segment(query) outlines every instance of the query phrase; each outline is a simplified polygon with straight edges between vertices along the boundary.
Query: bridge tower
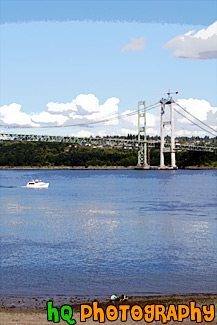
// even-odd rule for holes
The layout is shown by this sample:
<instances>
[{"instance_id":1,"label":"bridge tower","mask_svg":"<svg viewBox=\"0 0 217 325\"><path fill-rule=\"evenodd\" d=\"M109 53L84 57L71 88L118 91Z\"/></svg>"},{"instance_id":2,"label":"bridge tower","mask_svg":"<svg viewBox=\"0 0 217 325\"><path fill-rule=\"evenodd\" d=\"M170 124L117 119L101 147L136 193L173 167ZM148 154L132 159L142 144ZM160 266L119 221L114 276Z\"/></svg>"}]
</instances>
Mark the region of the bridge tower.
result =
<instances>
[{"instance_id":1,"label":"bridge tower","mask_svg":"<svg viewBox=\"0 0 217 325\"><path fill-rule=\"evenodd\" d=\"M147 151L146 132L146 102L144 101L139 101L138 104L138 158L137 169L149 169L150 167L147 162ZM143 140L142 138L143 136Z\"/></svg>"},{"instance_id":2,"label":"bridge tower","mask_svg":"<svg viewBox=\"0 0 217 325\"><path fill-rule=\"evenodd\" d=\"M174 101L172 97L164 100L163 97L160 101L161 105L161 136L160 155L160 169L177 169L176 163L175 160L175 146L174 127L173 107L173 105ZM170 147L165 147L164 130L166 125L170 125L171 127L171 140ZM164 153L166 152L170 152L171 154L171 168L165 166L164 159ZM164 121L166 105L170 105L170 121Z\"/></svg>"}]
</instances>

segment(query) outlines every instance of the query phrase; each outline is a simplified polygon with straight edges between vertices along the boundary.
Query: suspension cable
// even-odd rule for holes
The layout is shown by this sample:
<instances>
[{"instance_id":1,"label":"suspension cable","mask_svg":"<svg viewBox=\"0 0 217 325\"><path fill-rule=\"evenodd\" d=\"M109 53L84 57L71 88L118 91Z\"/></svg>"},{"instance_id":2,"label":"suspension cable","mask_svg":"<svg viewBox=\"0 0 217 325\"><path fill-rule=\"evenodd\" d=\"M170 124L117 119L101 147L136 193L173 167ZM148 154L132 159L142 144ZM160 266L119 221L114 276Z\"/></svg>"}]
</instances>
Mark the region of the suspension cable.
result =
<instances>
[{"instance_id":1,"label":"suspension cable","mask_svg":"<svg viewBox=\"0 0 217 325\"><path fill-rule=\"evenodd\" d=\"M121 114L117 116L114 115L108 118L96 121L85 122L83 123L79 123L67 125L46 126L38 126L40 127L34 126L28 126L24 127L20 126L11 126L11 127L3 125L0 125L0 127L18 129L22 128L23 129L42 129L61 128L71 127L82 126L86 126L96 124L105 123L114 120L119 119L123 119L129 116L131 116L139 113L138 112L137 110L129 113L123 114ZM146 111L149 111L155 108L159 105L159 102L158 102L151 105L150 105L143 109L144 113Z\"/></svg>"},{"instance_id":2,"label":"suspension cable","mask_svg":"<svg viewBox=\"0 0 217 325\"><path fill-rule=\"evenodd\" d=\"M188 111L186 109L176 102L174 103L181 108L183 110L190 115L195 119L204 125L212 130L212 131L217 132L217 130L215 130L215 129L211 127L207 124L199 119Z\"/></svg>"},{"instance_id":3,"label":"suspension cable","mask_svg":"<svg viewBox=\"0 0 217 325\"><path fill-rule=\"evenodd\" d=\"M199 125L188 118L183 114L176 109L174 108L175 111L179 114L185 118L193 124L197 126L206 132L214 136L215 138L216 136L216 135L209 131L205 129Z\"/></svg>"}]
</instances>

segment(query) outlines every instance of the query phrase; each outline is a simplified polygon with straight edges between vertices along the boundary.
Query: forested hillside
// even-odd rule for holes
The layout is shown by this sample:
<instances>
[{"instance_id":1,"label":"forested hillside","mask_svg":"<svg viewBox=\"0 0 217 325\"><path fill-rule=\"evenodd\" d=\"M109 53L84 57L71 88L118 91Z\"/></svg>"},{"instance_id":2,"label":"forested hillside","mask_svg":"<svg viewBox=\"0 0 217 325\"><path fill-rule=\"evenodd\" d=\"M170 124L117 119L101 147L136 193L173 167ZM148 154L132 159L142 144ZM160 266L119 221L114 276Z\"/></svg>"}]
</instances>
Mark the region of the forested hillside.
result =
<instances>
[{"instance_id":1,"label":"forested hillside","mask_svg":"<svg viewBox=\"0 0 217 325\"><path fill-rule=\"evenodd\" d=\"M127 149L119 149L115 148L109 149L85 147L64 143L29 142L25 143L2 142L0 145L0 166L8 166L12 167L21 166L69 166L126 166L136 166L137 162L137 150ZM176 157L177 167L182 168L188 166L217 166L217 153L197 152L177 152ZM159 149L152 149L150 155L150 164L153 166L159 166ZM165 162L168 166L170 163L170 155L168 152L165 156Z\"/></svg>"}]
</instances>

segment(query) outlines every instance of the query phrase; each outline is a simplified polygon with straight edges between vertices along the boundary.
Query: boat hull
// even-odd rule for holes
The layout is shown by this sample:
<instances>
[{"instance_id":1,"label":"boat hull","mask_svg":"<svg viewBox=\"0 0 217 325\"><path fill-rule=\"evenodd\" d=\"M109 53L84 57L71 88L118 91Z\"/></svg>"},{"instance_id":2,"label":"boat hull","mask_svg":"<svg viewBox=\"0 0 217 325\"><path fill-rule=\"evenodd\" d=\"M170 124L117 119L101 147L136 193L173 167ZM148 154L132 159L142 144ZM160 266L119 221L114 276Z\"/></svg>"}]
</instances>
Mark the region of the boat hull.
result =
<instances>
[{"instance_id":1,"label":"boat hull","mask_svg":"<svg viewBox=\"0 0 217 325\"><path fill-rule=\"evenodd\" d=\"M49 187L49 183L40 182L38 183L33 183L35 184L27 183L26 187L29 188L34 188L38 189L47 188Z\"/></svg>"}]
</instances>

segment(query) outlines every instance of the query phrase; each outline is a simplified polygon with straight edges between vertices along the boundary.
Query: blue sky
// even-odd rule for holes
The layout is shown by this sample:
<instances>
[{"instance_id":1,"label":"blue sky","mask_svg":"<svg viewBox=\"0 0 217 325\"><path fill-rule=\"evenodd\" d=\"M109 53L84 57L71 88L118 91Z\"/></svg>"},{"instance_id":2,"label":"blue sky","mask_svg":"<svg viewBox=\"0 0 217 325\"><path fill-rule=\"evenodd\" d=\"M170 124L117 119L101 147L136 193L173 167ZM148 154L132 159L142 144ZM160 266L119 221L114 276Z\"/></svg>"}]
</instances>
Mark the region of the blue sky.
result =
<instances>
[{"instance_id":1,"label":"blue sky","mask_svg":"<svg viewBox=\"0 0 217 325\"><path fill-rule=\"evenodd\" d=\"M168 89L179 92L175 99L193 114L214 128L216 127L217 107L217 73L217 24L215 23L216 1L71 1L7 1L1 0L1 10L0 109L0 130L27 133L31 131L24 126L38 127L30 133L51 134L84 135L96 135L136 133L137 117L119 120L90 127L77 127L40 130L38 126L63 126L114 117L137 109L137 102L145 99L148 106L159 100ZM179 116L175 116L175 127L178 135L205 135L203 131L191 125ZM148 133L152 135L159 134L159 108L148 113ZM9 130L12 126L18 128Z\"/></svg>"},{"instance_id":2,"label":"blue sky","mask_svg":"<svg viewBox=\"0 0 217 325\"><path fill-rule=\"evenodd\" d=\"M149 22L161 22L200 25L208 25L216 19L216 14L217 4L215 0L184 0L180 1L174 0L97 0L94 1L90 0L29 0L1 0L1 23L7 22L40 21L64 21L71 20L116 21L139 21L144 23Z\"/></svg>"}]
</instances>

